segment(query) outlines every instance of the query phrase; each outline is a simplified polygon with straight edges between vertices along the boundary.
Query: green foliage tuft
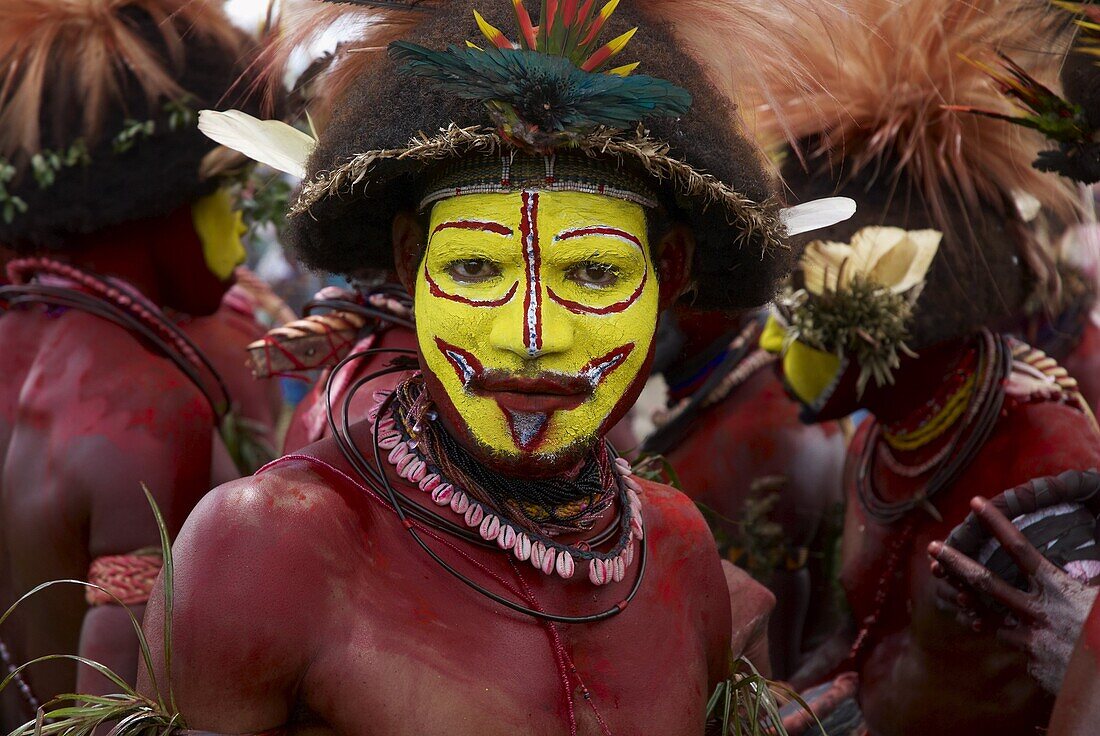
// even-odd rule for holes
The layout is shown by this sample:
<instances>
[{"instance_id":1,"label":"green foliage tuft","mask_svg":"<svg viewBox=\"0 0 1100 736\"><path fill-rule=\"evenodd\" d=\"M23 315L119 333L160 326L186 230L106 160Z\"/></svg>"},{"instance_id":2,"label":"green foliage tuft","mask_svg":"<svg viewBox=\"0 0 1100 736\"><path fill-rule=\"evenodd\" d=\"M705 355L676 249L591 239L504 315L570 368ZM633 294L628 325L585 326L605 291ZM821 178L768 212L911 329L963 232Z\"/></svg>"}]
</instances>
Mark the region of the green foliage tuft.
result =
<instances>
[{"instance_id":1,"label":"green foliage tuft","mask_svg":"<svg viewBox=\"0 0 1100 736\"><path fill-rule=\"evenodd\" d=\"M68 660L93 669L119 688L119 693L105 696L69 693L57 695L41 706L35 719L24 724L11 732L10 736L45 735L74 736L91 736L101 727L110 726L109 736L163 736L187 727L178 713L170 680L168 684L168 701L164 699L155 676L151 648L134 613L112 593L95 584L77 580L58 580L41 584L19 598L0 618L0 626L25 601L43 590L60 585L75 585L100 591L112 597L128 614L139 645L140 654L155 693L155 700L141 695L119 675L100 663L72 654L47 655L23 664L13 670L0 683L0 692L8 687L20 673L42 662ZM166 671L171 672L173 592L174 568L169 535L162 515L149 490L142 485L159 530L164 565L161 572L164 588L164 661Z\"/></svg>"},{"instance_id":2,"label":"green foliage tuft","mask_svg":"<svg viewBox=\"0 0 1100 736\"><path fill-rule=\"evenodd\" d=\"M708 733L712 732L710 726L715 726L715 732L725 736L787 736L779 711L783 702L795 702L812 715L810 707L800 696L787 686L769 680L758 672L748 659L740 657L732 665L730 678L718 685L707 705L706 718L708 722Z\"/></svg>"},{"instance_id":3,"label":"green foliage tuft","mask_svg":"<svg viewBox=\"0 0 1100 736\"><path fill-rule=\"evenodd\" d=\"M820 295L811 295L804 290L786 292L780 298L780 305L789 320L788 342L799 341L820 350L844 355L857 361L861 369L858 385L861 394L871 377L879 387L893 382L893 371L900 365L900 354L913 354L906 345L914 304L919 295L919 288L904 294L897 294L861 277L855 277L847 289Z\"/></svg>"}]
</instances>

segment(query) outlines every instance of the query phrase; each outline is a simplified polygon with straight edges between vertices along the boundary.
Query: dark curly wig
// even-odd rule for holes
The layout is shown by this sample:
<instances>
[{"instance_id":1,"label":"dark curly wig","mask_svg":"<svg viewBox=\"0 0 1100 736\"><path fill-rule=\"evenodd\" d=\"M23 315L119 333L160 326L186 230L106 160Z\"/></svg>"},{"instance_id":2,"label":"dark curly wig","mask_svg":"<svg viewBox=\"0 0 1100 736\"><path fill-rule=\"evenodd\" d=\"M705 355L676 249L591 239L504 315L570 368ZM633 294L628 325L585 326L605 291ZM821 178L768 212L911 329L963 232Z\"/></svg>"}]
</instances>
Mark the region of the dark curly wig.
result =
<instances>
[{"instance_id":1,"label":"dark curly wig","mask_svg":"<svg viewBox=\"0 0 1100 736\"><path fill-rule=\"evenodd\" d=\"M624 55L641 62L640 72L667 80L688 90L695 99L691 111L681 118L662 118L645 121L653 137L669 143L673 156L711 174L752 200L762 203L777 193L756 146L739 131L731 102L708 83L705 69L685 52L669 27L645 18L642 2L625 3L609 21L606 35L610 38L638 25L641 30ZM463 126L490 124L484 105L439 92L437 87L401 76L391 60L382 53L360 56L358 74L333 101L331 121L310 161L306 180L341 165L354 155L368 150L404 147L418 132L431 135L453 123ZM341 196L330 196L290 220L288 238L301 260L317 270L351 274L364 268L392 268L391 223L397 211L414 207L424 167L412 164L376 172L369 186L359 185ZM796 254L786 249L765 250L754 235L743 233L729 223L726 213L718 206L706 208L665 188L665 199L676 204L668 217L689 223L696 236L694 275L695 303L704 309L738 309L763 304L773 296L778 282L790 269ZM509 3L460 0L424 15L425 20L404 38L435 50L480 35L472 13L476 5L490 23L508 29L514 21Z\"/></svg>"},{"instance_id":2,"label":"dark curly wig","mask_svg":"<svg viewBox=\"0 0 1100 736\"><path fill-rule=\"evenodd\" d=\"M951 226L944 234L944 240L928 274L925 287L915 309L909 345L916 349L975 331L984 326L996 328L1018 314L1035 286L1033 275L1021 264L1021 254L1031 235L1027 225L1015 215L1013 204L1007 201L997 208L987 207L965 213L960 208L951 214ZM899 178L866 170L849 180L841 172L819 171L811 175L793 161L784 168L785 181L802 201L837 194L854 198L860 205L853 219L813 234L812 239L848 242L856 231L869 226L887 226L913 230L926 229L945 230L941 220L933 216L915 184L903 176ZM880 169L885 172L895 171L894 162L884 161Z\"/></svg>"}]
</instances>

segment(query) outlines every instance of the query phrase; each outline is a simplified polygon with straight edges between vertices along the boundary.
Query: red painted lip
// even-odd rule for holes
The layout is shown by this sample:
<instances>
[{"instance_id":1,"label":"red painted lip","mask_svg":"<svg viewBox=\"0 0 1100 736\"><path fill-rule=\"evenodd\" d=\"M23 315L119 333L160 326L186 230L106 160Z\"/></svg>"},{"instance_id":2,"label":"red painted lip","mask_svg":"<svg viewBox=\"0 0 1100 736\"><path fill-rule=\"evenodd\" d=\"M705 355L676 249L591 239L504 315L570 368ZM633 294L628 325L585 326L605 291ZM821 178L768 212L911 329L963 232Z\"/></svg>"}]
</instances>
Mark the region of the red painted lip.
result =
<instances>
[{"instance_id":1,"label":"red painted lip","mask_svg":"<svg viewBox=\"0 0 1100 736\"><path fill-rule=\"evenodd\" d=\"M592 394L591 383L582 377L547 375L526 377L492 371L486 371L469 382L469 388L474 394L493 399L504 409L524 413L546 413L575 409Z\"/></svg>"}]
</instances>

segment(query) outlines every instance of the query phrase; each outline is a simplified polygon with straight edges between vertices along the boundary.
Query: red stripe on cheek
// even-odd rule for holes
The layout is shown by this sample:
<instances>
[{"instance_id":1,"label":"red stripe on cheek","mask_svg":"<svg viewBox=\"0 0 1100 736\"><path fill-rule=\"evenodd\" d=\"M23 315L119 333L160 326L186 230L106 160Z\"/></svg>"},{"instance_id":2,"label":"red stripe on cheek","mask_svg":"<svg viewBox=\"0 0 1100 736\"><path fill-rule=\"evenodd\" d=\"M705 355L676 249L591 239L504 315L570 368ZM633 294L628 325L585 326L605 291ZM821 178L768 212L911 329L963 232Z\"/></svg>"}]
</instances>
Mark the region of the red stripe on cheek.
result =
<instances>
[{"instance_id":1,"label":"red stripe on cheek","mask_svg":"<svg viewBox=\"0 0 1100 736\"><path fill-rule=\"evenodd\" d=\"M522 193L521 239L523 244L526 273L526 292L524 302L524 343L529 353L533 355L542 350L543 343L542 334L541 258L537 221L539 197L539 193L526 191Z\"/></svg>"},{"instance_id":2,"label":"red stripe on cheek","mask_svg":"<svg viewBox=\"0 0 1100 736\"><path fill-rule=\"evenodd\" d=\"M445 292L434 280L425 265L424 272L425 279L428 284L430 292L432 296L467 305L477 307L497 307L502 306L511 300L518 289L518 282L514 283L511 288L505 295L498 299L492 300L474 300L458 295Z\"/></svg>"},{"instance_id":3,"label":"red stripe on cheek","mask_svg":"<svg viewBox=\"0 0 1100 736\"><path fill-rule=\"evenodd\" d=\"M649 266L647 262L640 284L630 297L624 300L604 307L593 307L560 297L548 286L547 291L550 298L567 309L575 313L582 314L604 315L623 312L633 304L641 295L648 281ZM628 241L641 251L643 247L641 241L634 235L621 229L602 226L597 226L578 229L564 232L557 236L555 240L567 240L580 237L595 235L608 236Z\"/></svg>"}]
</instances>

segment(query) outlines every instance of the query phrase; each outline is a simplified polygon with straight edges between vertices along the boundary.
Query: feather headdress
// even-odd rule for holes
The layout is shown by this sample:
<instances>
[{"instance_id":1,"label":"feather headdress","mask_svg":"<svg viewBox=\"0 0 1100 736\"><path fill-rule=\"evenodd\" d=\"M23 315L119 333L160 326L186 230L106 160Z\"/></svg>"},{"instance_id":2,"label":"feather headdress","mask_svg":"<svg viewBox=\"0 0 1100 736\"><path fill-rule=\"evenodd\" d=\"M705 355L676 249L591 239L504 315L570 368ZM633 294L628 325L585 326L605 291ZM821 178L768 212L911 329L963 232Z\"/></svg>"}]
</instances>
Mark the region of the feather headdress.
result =
<instances>
[{"instance_id":1,"label":"feather headdress","mask_svg":"<svg viewBox=\"0 0 1100 736\"><path fill-rule=\"evenodd\" d=\"M216 48L239 53L241 37L227 21L219 3L208 0L21 0L0 3L0 155L16 159L38 152L44 136L79 112L81 126L53 137L69 137L69 141L52 141L57 146L79 137L95 142L113 109L133 98L136 87L150 104L185 95L175 80L183 61L185 36L197 36Z\"/></svg>"},{"instance_id":2,"label":"feather headdress","mask_svg":"<svg viewBox=\"0 0 1100 736\"><path fill-rule=\"evenodd\" d=\"M784 53L789 49L802 49L811 44L827 44L832 36L844 30L838 2L805 0L653 0L646 4L646 11L669 25L704 67L712 84L736 104L740 123L752 132L757 127L757 110L777 108L793 95L801 95L804 99L820 95L827 96L827 90L816 75L810 59ZM784 120L768 116L765 123L780 126L779 135L793 133L783 127Z\"/></svg>"},{"instance_id":3,"label":"feather headdress","mask_svg":"<svg viewBox=\"0 0 1100 736\"><path fill-rule=\"evenodd\" d=\"M790 0L779 3L768 0L651 0L644 4L644 12L656 21L670 26L724 97L737 103L743 122L751 126L757 102L772 100L770 70L761 60L770 58L777 43L796 49L809 41L808 32L830 32L834 3ZM408 0L396 2L306 3L286 13L280 21L280 31L262 56L263 74L272 84L282 84L295 59L307 48L323 39L337 39L335 47L298 81L309 84L316 117L324 117L324 110L370 67L371 57L385 52L390 43L406 37L415 27L435 17L433 12L449 5L448 0ZM793 89L821 92L824 88L814 81L810 72L796 60L784 61L782 92L788 93ZM579 3L595 12L602 3ZM815 24L803 23L804 18L814 18ZM563 13L567 3L558 4ZM824 6L829 12L818 12Z\"/></svg>"},{"instance_id":4,"label":"feather headdress","mask_svg":"<svg viewBox=\"0 0 1100 736\"><path fill-rule=\"evenodd\" d=\"M792 46L780 34L769 58L791 59L820 83L821 91L808 93L804 84L792 84L776 63L767 80L767 108L761 111L761 134L806 147L805 153L850 178L869 174L879 187L892 187L902 178L917 192L940 230L951 231L953 210L1007 207L1013 191L1025 190L1062 215L1073 209L1073 192L1030 166L1044 142L1037 133L1000 122L982 120L946 106L969 106L1015 113L994 82L971 61L988 59L1005 50L1036 78L1055 86L1062 54L1070 39L1064 24L1052 19L1044 3L1022 0L860 0L826 12L831 27L803 35L806 41ZM810 16L805 22L820 25L820 18Z\"/></svg>"},{"instance_id":5,"label":"feather headdress","mask_svg":"<svg viewBox=\"0 0 1100 736\"><path fill-rule=\"evenodd\" d=\"M284 85L289 85L323 127L334 99L341 97L363 74L368 74L374 57L385 54L390 43L404 38L415 28L432 17L432 11L446 4L448 0L406 0L391 2L308 2L295 4L283 13L256 63L258 68L257 80L266 80L268 101L275 97Z\"/></svg>"}]
</instances>

